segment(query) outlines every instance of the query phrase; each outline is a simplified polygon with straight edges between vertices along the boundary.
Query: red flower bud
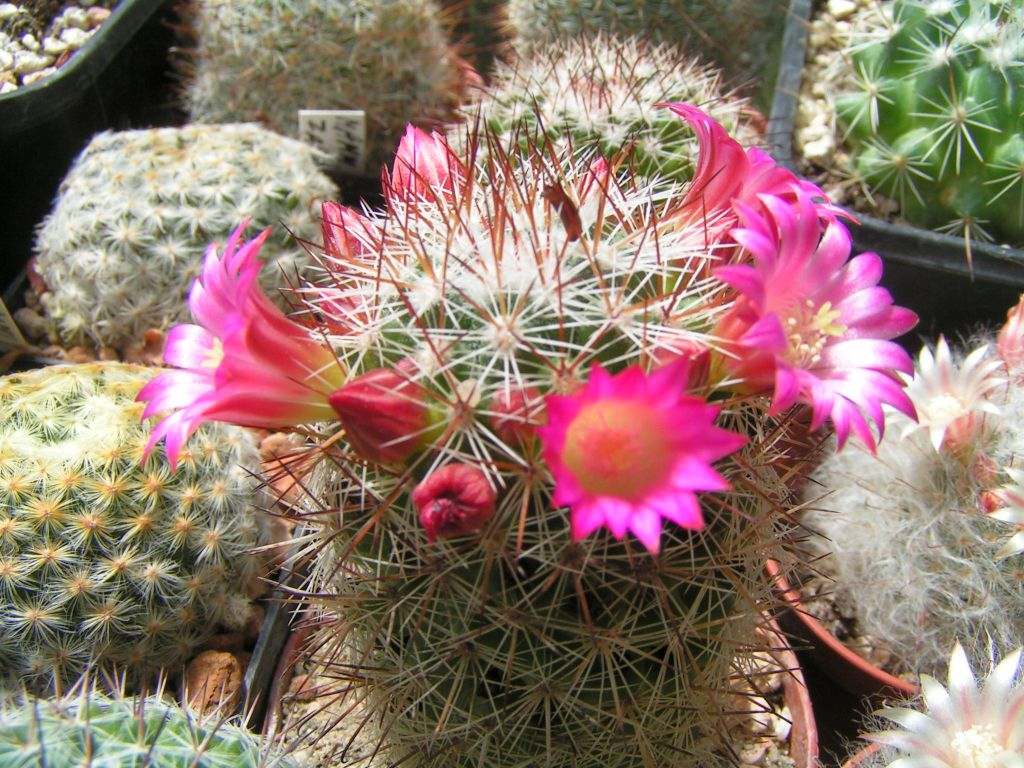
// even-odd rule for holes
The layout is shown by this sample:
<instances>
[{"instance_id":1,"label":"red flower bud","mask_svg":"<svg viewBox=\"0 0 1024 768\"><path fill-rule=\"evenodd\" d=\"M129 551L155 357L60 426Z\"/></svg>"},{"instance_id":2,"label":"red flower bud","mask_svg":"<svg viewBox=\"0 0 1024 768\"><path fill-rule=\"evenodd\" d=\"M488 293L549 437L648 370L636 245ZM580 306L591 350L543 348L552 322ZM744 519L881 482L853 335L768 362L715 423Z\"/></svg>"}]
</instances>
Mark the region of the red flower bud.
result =
<instances>
[{"instance_id":1,"label":"red flower bud","mask_svg":"<svg viewBox=\"0 0 1024 768\"><path fill-rule=\"evenodd\" d=\"M477 531L495 512L496 494L483 471L477 467L466 464L450 464L437 469L425 478L413 491L412 500L416 506L429 543L433 543L437 537L453 537Z\"/></svg>"},{"instance_id":2,"label":"red flower bud","mask_svg":"<svg viewBox=\"0 0 1024 768\"><path fill-rule=\"evenodd\" d=\"M533 387L499 392L491 402L489 420L496 435L509 446L520 442L524 443L534 438L536 426L541 422L544 408L540 393Z\"/></svg>"},{"instance_id":3,"label":"red flower bud","mask_svg":"<svg viewBox=\"0 0 1024 768\"><path fill-rule=\"evenodd\" d=\"M425 401L425 391L421 386L411 381L400 365L398 369L375 369L356 377L330 395L328 399L345 431L348 443L358 455L373 462L384 463L402 462L421 446L428 437L425 433L431 423L430 414Z\"/></svg>"}]
</instances>

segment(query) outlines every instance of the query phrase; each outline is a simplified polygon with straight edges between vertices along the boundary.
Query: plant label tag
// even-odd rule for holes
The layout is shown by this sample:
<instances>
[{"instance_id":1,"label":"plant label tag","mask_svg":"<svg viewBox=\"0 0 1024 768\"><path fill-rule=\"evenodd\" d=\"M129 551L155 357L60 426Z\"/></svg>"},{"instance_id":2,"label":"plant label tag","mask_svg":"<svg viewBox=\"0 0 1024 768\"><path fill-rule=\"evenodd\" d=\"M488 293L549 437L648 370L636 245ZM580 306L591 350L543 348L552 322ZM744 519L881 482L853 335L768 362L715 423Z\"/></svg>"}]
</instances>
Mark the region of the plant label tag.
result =
<instances>
[{"instance_id":1,"label":"plant label tag","mask_svg":"<svg viewBox=\"0 0 1024 768\"><path fill-rule=\"evenodd\" d=\"M0 353L4 353L22 347L28 346L27 343L13 319L5 304L0 300Z\"/></svg>"},{"instance_id":2,"label":"plant label tag","mask_svg":"<svg viewBox=\"0 0 1024 768\"><path fill-rule=\"evenodd\" d=\"M298 114L299 139L326 153L329 157L330 167L337 170L358 175L364 173L366 158L366 116L363 110L333 110L299 109Z\"/></svg>"}]
</instances>

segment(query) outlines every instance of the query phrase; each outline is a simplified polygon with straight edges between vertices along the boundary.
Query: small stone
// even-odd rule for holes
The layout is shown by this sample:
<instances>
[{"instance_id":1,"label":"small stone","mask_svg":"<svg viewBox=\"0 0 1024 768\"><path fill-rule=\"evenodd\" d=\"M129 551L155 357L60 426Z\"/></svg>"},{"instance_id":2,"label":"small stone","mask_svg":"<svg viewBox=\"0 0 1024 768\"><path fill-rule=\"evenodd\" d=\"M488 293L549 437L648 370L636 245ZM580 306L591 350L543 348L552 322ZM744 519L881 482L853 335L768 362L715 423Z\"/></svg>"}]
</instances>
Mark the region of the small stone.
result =
<instances>
[{"instance_id":1,"label":"small stone","mask_svg":"<svg viewBox=\"0 0 1024 768\"><path fill-rule=\"evenodd\" d=\"M56 67L48 67L46 68L32 73L25 76L22 80L22 85L27 86L31 85L43 79L56 72Z\"/></svg>"},{"instance_id":2,"label":"small stone","mask_svg":"<svg viewBox=\"0 0 1024 768\"><path fill-rule=\"evenodd\" d=\"M65 42L72 48L81 48L91 36L90 32L80 29L72 27L64 30L60 33L60 39Z\"/></svg>"},{"instance_id":3,"label":"small stone","mask_svg":"<svg viewBox=\"0 0 1024 768\"><path fill-rule=\"evenodd\" d=\"M853 15L857 8L857 3L852 0L829 0L827 4L828 13L838 20L846 19Z\"/></svg>"},{"instance_id":4,"label":"small stone","mask_svg":"<svg viewBox=\"0 0 1024 768\"><path fill-rule=\"evenodd\" d=\"M87 10L86 14L89 28L94 29L98 27L110 17L111 13L109 9L101 7L94 7Z\"/></svg>"},{"instance_id":5,"label":"small stone","mask_svg":"<svg viewBox=\"0 0 1024 768\"><path fill-rule=\"evenodd\" d=\"M45 337L47 333L47 328L45 319L38 313L33 310L26 307L21 307L13 313L13 318L25 337L31 340L37 340Z\"/></svg>"},{"instance_id":6,"label":"small stone","mask_svg":"<svg viewBox=\"0 0 1024 768\"><path fill-rule=\"evenodd\" d=\"M150 329L145 332L142 340L128 345L123 349L123 359L127 362L156 366L163 365L163 350L166 339L165 335L160 329Z\"/></svg>"},{"instance_id":7,"label":"small stone","mask_svg":"<svg viewBox=\"0 0 1024 768\"><path fill-rule=\"evenodd\" d=\"M41 50L41 45L37 38L32 33L27 33L20 38L20 42L23 48L29 51L38 52Z\"/></svg>"},{"instance_id":8,"label":"small stone","mask_svg":"<svg viewBox=\"0 0 1024 768\"><path fill-rule=\"evenodd\" d=\"M80 363L93 362L97 359L94 350L81 346L74 346L67 350L63 355L63 359L72 363Z\"/></svg>"},{"instance_id":9,"label":"small stone","mask_svg":"<svg viewBox=\"0 0 1024 768\"><path fill-rule=\"evenodd\" d=\"M14 60L14 55L10 52L6 50L0 49L0 70L6 71L13 68Z\"/></svg>"},{"instance_id":10,"label":"small stone","mask_svg":"<svg viewBox=\"0 0 1024 768\"><path fill-rule=\"evenodd\" d=\"M310 673L299 673L294 676L288 689L288 696L292 699L299 702L309 702L314 700L318 693L314 675Z\"/></svg>"},{"instance_id":11,"label":"small stone","mask_svg":"<svg viewBox=\"0 0 1024 768\"><path fill-rule=\"evenodd\" d=\"M741 749L738 756L741 765L748 766L761 766L769 748L770 742L763 740L758 741L744 745Z\"/></svg>"},{"instance_id":12,"label":"small stone","mask_svg":"<svg viewBox=\"0 0 1024 768\"><path fill-rule=\"evenodd\" d=\"M73 28L81 30L85 30L90 28L88 14L84 9L72 7L65 10L56 24L64 29Z\"/></svg>"},{"instance_id":13,"label":"small stone","mask_svg":"<svg viewBox=\"0 0 1024 768\"><path fill-rule=\"evenodd\" d=\"M100 348L98 355L98 359L104 361L117 361L121 359L117 349L109 346L104 346Z\"/></svg>"},{"instance_id":14,"label":"small stone","mask_svg":"<svg viewBox=\"0 0 1024 768\"><path fill-rule=\"evenodd\" d=\"M31 51L22 51L14 54L14 62L11 69L15 74L23 76L42 70L53 64L53 57L38 54Z\"/></svg>"},{"instance_id":15,"label":"small stone","mask_svg":"<svg viewBox=\"0 0 1024 768\"><path fill-rule=\"evenodd\" d=\"M43 53L52 56L57 56L64 52L69 48L69 44L65 41L51 36L48 36L43 38Z\"/></svg>"},{"instance_id":16,"label":"small stone","mask_svg":"<svg viewBox=\"0 0 1024 768\"><path fill-rule=\"evenodd\" d=\"M229 714L240 701L244 670L243 665L238 655L224 651L206 650L197 655L187 666L184 679L184 693L185 703L201 714L217 711Z\"/></svg>"},{"instance_id":17,"label":"small stone","mask_svg":"<svg viewBox=\"0 0 1024 768\"><path fill-rule=\"evenodd\" d=\"M0 79L0 94L5 94L17 90L18 88L17 84L7 80Z\"/></svg>"}]
</instances>

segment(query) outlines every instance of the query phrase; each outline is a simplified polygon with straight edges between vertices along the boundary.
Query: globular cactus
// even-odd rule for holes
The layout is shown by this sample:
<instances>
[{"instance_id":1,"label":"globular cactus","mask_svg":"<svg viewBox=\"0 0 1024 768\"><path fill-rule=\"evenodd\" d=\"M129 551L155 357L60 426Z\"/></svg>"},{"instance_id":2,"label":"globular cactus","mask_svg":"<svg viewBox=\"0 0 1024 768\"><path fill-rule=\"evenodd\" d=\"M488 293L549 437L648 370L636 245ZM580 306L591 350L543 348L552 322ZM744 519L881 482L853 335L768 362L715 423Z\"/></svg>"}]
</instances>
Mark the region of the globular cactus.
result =
<instances>
[{"instance_id":1,"label":"globular cactus","mask_svg":"<svg viewBox=\"0 0 1024 768\"><path fill-rule=\"evenodd\" d=\"M1009 372L994 343L981 344L970 355L952 351L941 339L935 353L923 348L915 375L907 390L917 409L918 422L894 413L887 427L897 433L873 454L855 447L827 459L814 473L807 492L816 510L803 515L803 523L823 536L818 545L827 552L839 599L854 608L859 632L879 642L894 655L894 669L936 675L943 667L953 642L961 642L975 664L989 657L990 645L1003 654L1024 643L1024 542L1019 534L1023 501L1019 463L1024 451L1024 389L1019 378L1024 369L1011 364Z\"/></svg>"},{"instance_id":2,"label":"globular cactus","mask_svg":"<svg viewBox=\"0 0 1024 768\"><path fill-rule=\"evenodd\" d=\"M449 119L466 83L465 65L451 50L441 20L442 12L432 0L258 0L241 4L231 0L200 0L195 9L196 49L189 60L185 104L193 120L205 122L258 121L284 135L298 136L298 109L361 110L365 112L366 136L363 171L372 176L390 159L407 122L428 125Z\"/></svg>"},{"instance_id":3,"label":"globular cactus","mask_svg":"<svg viewBox=\"0 0 1024 768\"><path fill-rule=\"evenodd\" d=\"M35 268L49 290L43 300L52 335L62 343L122 347L141 338L149 328L163 328L188 317L186 297L208 243L225 236L240 216L249 215L263 225L284 224L265 254L274 266L262 276L272 295L294 278L296 270L309 256L291 236L312 237L317 227L309 206L338 195L336 186L317 168L317 153L308 146L249 124L192 126L102 133L92 139L62 183L54 208L40 226L35 246Z\"/></svg>"},{"instance_id":4,"label":"globular cactus","mask_svg":"<svg viewBox=\"0 0 1024 768\"><path fill-rule=\"evenodd\" d=\"M121 691L110 695L82 686L59 698L47 699L28 698L15 704L6 702L0 710L0 765L13 768L44 765L48 768L186 768L296 768L297 762L263 744L258 736L218 715L200 716L158 695L127 697Z\"/></svg>"},{"instance_id":5,"label":"globular cactus","mask_svg":"<svg viewBox=\"0 0 1024 768\"><path fill-rule=\"evenodd\" d=\"M852 166L872 191L897 201L901 216L915 225L979 239L1024 244L1024 8L1018 0L894 0L877 8L866 8L842 60L851 68L855 86L835 100L841 130L852 150Z\"/></svg>"},{"instance_id":6,"label":"globular cactus","mask_svg":"<svg viewBox=\"0 0 1024 768\"><path fill-rule=\"evenodd\" d=\"M751 145L760 139L752 123L753 112L747 100L724 88L718 71L691 58L674 45L651 43L636 37L620 38L600 33L593 38L582 37L539 45L527 55L499 66L478 104L463 110L472 120L478 115L506 143L511 135L535 142L541 129L561 152L568 147L593 148L608 158L629 149L629 162L637 176L660 175L682 181L692 175L698 143L690 127L656 104L677 101L699 104L739 140Z\"/></svg>"},{"instance_id":7,"label":"globular cactus","mask_svg":"<svg viewBox=\"0 0 1024 768\"><path fill-rule=\"evenodd\" d=\"M52 367L0 378L0 634L7 670L44 688L72 680L92 662L117 665L134 675L177 666L221 624L240 628L252 614L247 592L261 575L261 560L248 551L261 542L255 481L244 468L257 469L259 453L249 432L220 424L206 430L174 474L160 448L141 462L149 431L138 423L142 407L134 397L158 369L110 363Z\"/></svg>"}]
</instances>

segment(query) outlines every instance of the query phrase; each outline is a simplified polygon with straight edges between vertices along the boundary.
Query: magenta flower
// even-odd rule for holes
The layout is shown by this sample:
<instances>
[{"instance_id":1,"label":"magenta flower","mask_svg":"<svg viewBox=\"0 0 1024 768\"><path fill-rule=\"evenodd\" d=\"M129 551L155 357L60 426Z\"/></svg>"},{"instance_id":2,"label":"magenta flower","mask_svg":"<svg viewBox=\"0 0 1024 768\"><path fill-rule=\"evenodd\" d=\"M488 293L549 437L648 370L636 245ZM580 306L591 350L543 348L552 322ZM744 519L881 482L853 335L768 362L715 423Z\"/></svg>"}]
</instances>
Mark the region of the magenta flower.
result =
<instances>
[{"instance_id":1,"label":"magenta flower","mask_svg":"<svg viewBox=\"0 0 1024 768\"><path fill-rule=\"evenodd\" d=\"M247 221L232 233L221 256L212 244L207 251L202 273L190 292L189 305L197 324L176 325L169 333L164 354L165 362L181 369L168 371L151 380L139 393L137 400L148 401L142 418L166 414L152 431L146 454L165 436L167 453L173 468L187 438L205 421L223 421L251 427L277 428L336 417L327 397L343 383L343 371L328 348L313 338L305 327L285 316L266 296L257 279L262 263L258 259L259 250L271 231L267 229L251 241L238 245Z\"/></svg>"},{"instance_id":2,"label":"magenta flower","mask_svg":"<svg viewBox=\"0 0 1024 768\"><path fill-rule=\"evenodd\" d=\"M438 192L450 197L456 186L462 184L466 174L464 167L444 138L436 132L429 134L409 124L397 150L391 173L390 193L402 198L412 195L421 197Z\"/></svg>"},{"instance_id":3,"label":"magenta flower","mask_svg":"<svg viewBox=\"0 0 1024 768\"><path fill-rule=\"evenodd\" d=\"M876 444L867 420L875 422L880 438L885 425L881 405L890 405L913 418L914 408L895 372L912 373L913 363L903 348L889 340L910 330L918 320L912 311L892 305L891 295L878 285L883 263L875 253L865 253L850 259L851 239L848 230L834 218L821 219L821 211L803 190L797 190L793 202L771 195L761 195L759 209L739 205L743 227L733 231L733 237L753 258L753 264L736 264L719 268L714 274L742 294L719 324L716 334L730 343L724 364L750 390L774 390L770 413L778 413L799 401L812 405L812 431L831 417L840 448L851 432L872 450Z\"/></svg>"},{"instance_id":4,"label":"magenta flower","mask_svg":"<svg viewBox=\"0 0 1024 768\"><path fill-rule=\"evenodd\" d=\"M546 401L548 424L536 430L543 443L544 456L555 482L552 504L570 508L572 536L578 541L604 525L620 540L630 530L651 553L658 553L662 517L696 531L704 526L696 491L727 490L728 484L710 463L740 448L747 439L713 425L719 409L684 393L689 375L689 361L681 358L647 375L636 365L614 376L595 365L584 388L570 396L550 396Z\"/></svg>"}]
</instances>

